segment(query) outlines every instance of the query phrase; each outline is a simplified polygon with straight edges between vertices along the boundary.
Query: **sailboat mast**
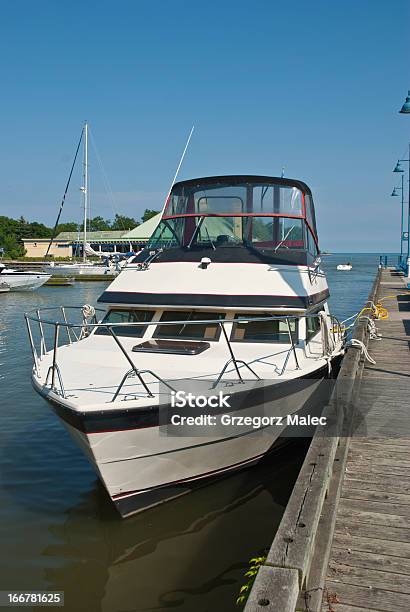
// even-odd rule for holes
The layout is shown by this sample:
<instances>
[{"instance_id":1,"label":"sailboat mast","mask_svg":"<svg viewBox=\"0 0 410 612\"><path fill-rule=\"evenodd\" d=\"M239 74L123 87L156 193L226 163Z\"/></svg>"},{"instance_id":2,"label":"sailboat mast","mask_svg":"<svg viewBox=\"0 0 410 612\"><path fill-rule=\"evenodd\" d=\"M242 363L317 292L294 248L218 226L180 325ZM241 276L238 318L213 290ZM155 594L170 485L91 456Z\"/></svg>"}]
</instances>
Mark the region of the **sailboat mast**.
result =
<instances>
[{"instance_id":1,"label":"sailboat mast","mask_svg":"<svg viewBox=\"0 0 410 612\"><path fill-rule=\"evenodd\" d=\"M88 199L88 125L85 121L84 128L84 149L83 172L83 189L82 187L83 195L84 217L83 230L83 261L85 262L87 257L86 256L87 230Z\"/></svg>"}]
</instances>

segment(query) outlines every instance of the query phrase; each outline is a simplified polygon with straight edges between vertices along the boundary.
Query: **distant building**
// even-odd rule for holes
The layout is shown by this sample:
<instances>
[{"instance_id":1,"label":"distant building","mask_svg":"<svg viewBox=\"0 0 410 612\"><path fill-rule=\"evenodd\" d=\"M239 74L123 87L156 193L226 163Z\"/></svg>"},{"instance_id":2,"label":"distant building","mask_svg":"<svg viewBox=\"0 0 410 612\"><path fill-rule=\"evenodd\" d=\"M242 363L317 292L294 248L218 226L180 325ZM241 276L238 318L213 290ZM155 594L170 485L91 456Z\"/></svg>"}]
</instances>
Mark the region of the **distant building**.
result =
<instances>
[{"instance_id":1,"label":"distant building","mask_svg":"<svg viewBox=\"0 0 410 612\"><path fill-rule=\"evenodd\" d=\"M159 213L148 220L135 228L124 234L123 238L129 240L133 242L142 243L146 243L152 235L157 227L160 221L161 217L161 213Z\"/></svg>"},{"instance_id":2,"label":"distant building","mask_svg":"<svg viewBox=\"0 0 410 612\"><path fill-rule=\"evenodd\" d=\"M161 215L159 214L129 231L93 231L87 232L87 242L95 251L100 252L124 253L141 249L149 239L156 228L159 222ZM53 257L78 257L82 256L83 244L83 232L60 232L55 238L48 254ZM23 240L24 247L26 251L26 257L44 258L50 241L50 238L28 238Z\"/></svg>"}]
</instances>

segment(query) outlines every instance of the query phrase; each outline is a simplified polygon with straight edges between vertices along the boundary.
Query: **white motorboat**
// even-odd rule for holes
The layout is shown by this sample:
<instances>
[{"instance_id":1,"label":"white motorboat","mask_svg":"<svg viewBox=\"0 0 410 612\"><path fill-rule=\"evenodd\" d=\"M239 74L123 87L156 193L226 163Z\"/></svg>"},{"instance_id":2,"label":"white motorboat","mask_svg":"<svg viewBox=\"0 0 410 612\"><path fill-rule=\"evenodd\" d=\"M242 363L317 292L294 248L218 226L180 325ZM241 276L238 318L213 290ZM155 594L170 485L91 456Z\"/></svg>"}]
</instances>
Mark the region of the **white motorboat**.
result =
<instances>
[{"instance_id":1,"label":"white motorboat","mask_svg":"<svg viewBox=\"0 0 410 612\"><path fill-rule=\"evenodd\" d=\"M352 264L349 262L345 264L339 264L336 269L340 271L348 271L352 270Z\"/></svg>"},{"instance_id":2,"label":"white motorboat","mask_svg":"<svg viewBox=\"0 0 410 612\"><path fill-rule=\"evenodd\" d=\"M90 276L99 275L104 276L108 275L110 276L119 274L120 268L114 263L94 263L90 262L68 263L61 263L49 262L51 263L42 267L44 271L51 275L62 276L77 276L86 275Z\"/></svg>"},{"instance_id":3,"label":"white motorboat","mask_svg":"<svg viewBox=\"0 0 410 612\"><path fill-rule=\"evenodd\" d=\"M122 517L183 494L211 479L253 464L269 452L290 429L288 419L320 414L323 405L318 399L319 390L329 385L330 370L336 371L344 348L340 324L330 315L327 303L329 293L325 275L321 269L312 195L308 185L298 180L259 176L223 176L182 181L173 186L160 222L148 246L131 261L98 299L107 308L101 316L91 307L37 311L26 315L34 363L32 378L35 389L46 398L93 465ZM45 329L54 326L54 337L46 337Z\"/></svg>"},{"instance_id":4,"label":"white motorboat","mask_svg":"<svg viewBox=\"0 0 410 612\"><path fill-rule=\"evenodd\" d=\"M5 285L4 290L15 291L33 290L38 288L48 281L51 275L39 271L21 270L17 270L6 267L4 264L0 263L0 283Z\"/></svg>"}]
</instances>

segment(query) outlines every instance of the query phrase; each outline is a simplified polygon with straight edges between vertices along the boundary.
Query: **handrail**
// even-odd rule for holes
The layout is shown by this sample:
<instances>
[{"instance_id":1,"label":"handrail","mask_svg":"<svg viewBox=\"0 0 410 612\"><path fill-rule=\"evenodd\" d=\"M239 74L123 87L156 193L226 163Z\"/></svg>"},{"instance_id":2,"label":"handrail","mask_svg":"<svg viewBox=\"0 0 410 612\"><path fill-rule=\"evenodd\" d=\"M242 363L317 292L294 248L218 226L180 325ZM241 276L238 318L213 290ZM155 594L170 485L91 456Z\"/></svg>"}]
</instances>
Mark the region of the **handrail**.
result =
<instances>
[{"instance_id":1,"label":"handrail","mask_svg":"<svg viewBox=\"0 0 410 612\"><path fill-rule=\"evenodd\" d=\"M113 323L105 323L101 322L89 323L70 323L63 321L57 321L44 319L40 319L31 313L38 311L27 311L24 316L33 321L39 321L45 324L56 325L57 322L61 327L79 328L86 327L107 327L111 326L118 327L144 327L154 325L168 326L171 325L180 325L185 322L180 320L170 321L160 321ZM289 314L270 315L265 317L253 316L240 317L229 319L222 319L218 320L212 319L188 320L189 324L198 325L206 323L209 324L242 323L252 321L264 322L273 320L296 319L312 317L319 317L319 313L303 313L295 315ZM60 310L61 307L50 307L39 309L39 311ZM67 308L81 310L81 306L64 306L65 310ZM337 318L327 313L326 314L330 317L336 320L339 326L341 325ZM105 314L107 311L103 309L95 309Z\"/></svg>"},{"instance_id":2,"label":"handrail","mask_svg":"<svg viewBox=\"0 0 410 612\"><path fill-rule=\"evenodd\" d=\"M151 374L155 378L160 382L166 386L172 391L176 392L176 389L173 387L162 378L151 370L146 369L144 370L138 370L138 374L134 368L131 368L123 377L112 399L111 398L111 403L115 401L119 394L126 380L133 375L138 375L137 376L144 386L145 389L146 384L142 377L142 374L147 373ZM154 395L148 390L148 397L154 397Z\"/></svg>"},{"instance_id":3,"label":"handrail","mask_svg":"<svg viewBox=\"0 0 410 612\"><path fill-rule=\"evenodd\" d=\"M61 375L57 362L57 353L59 345L60 328L65 328L69 345L73 344L71 332L78 342L89 336L95 329L106 328L109 333L131 367L122 378L111 400L112 403L118 396L127 379L133 374L137 377L149 398L155 397L144 379L143 374L149 374L175 392L175 389L162 378L151 370L141 370L137 367L113 329L137 327L181 325L185 321L158 321L114 323L99 323L94 313L93 318L94 322L88 322L84 316L81 323L68 323L65 308L82 312L82 307L72 306L48 307L25 313L34 364L34 369L37 376L39 375L39 364L47 351L44 333L43 325L50 325L54 327L54 337L52 353L53 364L47 374L47 384L50 371L52 376L51 388L55 390L56 374L59 380L62 396L65 397L65 393ZM259 376L248 363L241 359L236 358L231 341L224 326L227 324L281 320L287 323L290 347L287 353L281 371L275 366L278 376L282 376L287 368L290 355L293 354L297 370L300 369L296 348L290 325L290 320L311 317L320 317L320 313L297 315L279 315L236 317L229 319L216 319L187 320L190 325L217 324L224 336L230 359L225 363L212 386L213 389L218 385L230 364L233 364L239 380L242 384L243 380L240 370L240 365L247 369L259 381ZM40 360L38 357L30 325L31 321L38 323L40 334ZM337 329L337 337L341 342L342 336L342 328L340 322L332 315L328 315L332 325L331 330L334 337ZM62 315L63 320L55 321L42 318L41 311L59 311ZM96 309L104 313L104 309ZM76 333L76 329L81 331Z\"/></svg>"},{"instance_id":4,"label":"handrail","mask_svg":"<svg viewBox=\"0 0 410 612\"><path fill-rule=\"evenodd\" d=\"M65 389L63 384L61 372L57 364L53 365L55 366L50 366L48 369L45 382L45 386L47 386L49 377L50 376L50 372L52 372L52 378L53 376L56 371L58 379L60 384L61 396L66 399ZM58 392L56 387L51 384L51 389L56 390L54 391Z\"/></svg>"}]
</instances>

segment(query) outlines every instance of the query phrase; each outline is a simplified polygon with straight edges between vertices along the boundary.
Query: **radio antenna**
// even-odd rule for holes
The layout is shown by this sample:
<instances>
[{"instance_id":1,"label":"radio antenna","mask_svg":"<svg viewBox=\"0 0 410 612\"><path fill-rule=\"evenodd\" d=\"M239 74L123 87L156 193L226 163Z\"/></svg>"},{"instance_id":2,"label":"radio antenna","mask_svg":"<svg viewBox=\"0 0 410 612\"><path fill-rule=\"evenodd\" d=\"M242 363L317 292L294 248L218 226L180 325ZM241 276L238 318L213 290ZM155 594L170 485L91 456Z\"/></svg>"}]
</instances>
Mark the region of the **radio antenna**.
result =
<instances>
[{"instance_id":1,"label":"radio antenna","mask_svg":"<svg viewBox=\"0 0 410 612\"><path fill-rule=\"evenodd\" d=\"M190 132L187 140L181 157L174 176L171 185L167 194L162 212L164 211L169 199L170 195L170 194L178 176L181 167L187 150L193 133L194 129L195 126L193 125Z\"/></svg>"}]
</instances>

